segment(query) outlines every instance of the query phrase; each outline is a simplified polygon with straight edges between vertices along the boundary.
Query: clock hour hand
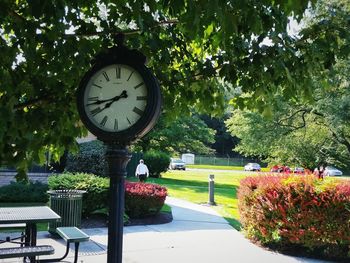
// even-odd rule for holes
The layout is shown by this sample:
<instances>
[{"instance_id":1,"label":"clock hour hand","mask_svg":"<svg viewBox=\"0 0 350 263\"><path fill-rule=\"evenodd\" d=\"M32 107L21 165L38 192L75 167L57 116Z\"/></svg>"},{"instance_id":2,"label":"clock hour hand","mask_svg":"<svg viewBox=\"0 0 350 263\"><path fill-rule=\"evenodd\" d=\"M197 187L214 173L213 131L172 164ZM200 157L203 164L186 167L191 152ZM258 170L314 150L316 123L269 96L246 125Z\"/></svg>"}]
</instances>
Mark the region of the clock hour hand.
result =
<instances>
[{"instance_id":1,"label":"clock hour hand","mask_svg":"<svg viewBox=\"0 0 350 263\"><path fill-rule=\"evenodd\" d=\"M106 103L104 109L107 108L108 108L116 101L117 101L121 98L126 98L128 97L127 92L126 90L123 90L121 94L118 96L114 96L116 97L112 98L110 102Z\"/></svg>"},{"instance_id":2,"label":"clock hour hand","mask_svg":"<svg viewBox=\"0 0 350 263\"><path fill-rule=\"evenodd\" d=\"M122 95L118 95L112 98L103 100L97 100L93 102L86 104L86 106L97 105L107 102L111 102L108 104L111 104L115 101L119 100L121 98L126 98L127 96L126 90L123 90L121 94ZM106 108L110 107L110 105L108 107L104 107Z\"/></svg>"}]
</instances>

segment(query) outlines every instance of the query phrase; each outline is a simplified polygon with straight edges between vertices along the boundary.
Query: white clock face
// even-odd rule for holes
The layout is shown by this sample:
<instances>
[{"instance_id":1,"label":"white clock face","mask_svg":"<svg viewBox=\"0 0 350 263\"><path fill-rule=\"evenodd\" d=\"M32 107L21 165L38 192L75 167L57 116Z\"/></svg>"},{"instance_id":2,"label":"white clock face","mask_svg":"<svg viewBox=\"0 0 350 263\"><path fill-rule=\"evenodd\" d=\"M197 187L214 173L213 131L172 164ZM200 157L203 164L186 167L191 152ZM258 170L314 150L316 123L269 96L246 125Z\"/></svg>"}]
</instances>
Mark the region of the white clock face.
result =
<instances>
[{"instance_id":1,"label":"white clock face","mask_svg":"<svg viewBox=\"0 0 350 263\"><path fill-rule=\"evenodd\" d=\"M84 98L84 102L85 112L93 124L103 130L110 132L119 132L127 129L132 126L143 116L147 103L147 88L141 75L134 68L121 64L114 64L105 67L94 74L90 79L85 89Z\"/></svg>"}]
</instances>

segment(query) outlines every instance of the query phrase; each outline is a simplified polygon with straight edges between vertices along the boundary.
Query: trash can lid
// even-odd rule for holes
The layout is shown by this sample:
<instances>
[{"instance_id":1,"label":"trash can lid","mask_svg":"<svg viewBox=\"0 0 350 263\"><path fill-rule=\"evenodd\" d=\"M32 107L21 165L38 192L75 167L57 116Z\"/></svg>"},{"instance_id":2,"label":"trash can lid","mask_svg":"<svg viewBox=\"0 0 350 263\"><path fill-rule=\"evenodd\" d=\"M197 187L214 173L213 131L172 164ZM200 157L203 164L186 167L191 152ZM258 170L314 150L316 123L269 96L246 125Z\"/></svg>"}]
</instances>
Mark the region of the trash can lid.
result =
<instances>
[{"instance_id":1,"label":"trash can lid","mask_svg":"<svg viewBox=\"0 0 350 263\"><path fill-rule=\"evenodd\" d=\"M59 190L50 190L46 192L50 194L51 195L69 195L67 196L76 195L81 195L87 192L88 191L83 190L67 189L61 189Z\"/></svg>"}]
</instances>

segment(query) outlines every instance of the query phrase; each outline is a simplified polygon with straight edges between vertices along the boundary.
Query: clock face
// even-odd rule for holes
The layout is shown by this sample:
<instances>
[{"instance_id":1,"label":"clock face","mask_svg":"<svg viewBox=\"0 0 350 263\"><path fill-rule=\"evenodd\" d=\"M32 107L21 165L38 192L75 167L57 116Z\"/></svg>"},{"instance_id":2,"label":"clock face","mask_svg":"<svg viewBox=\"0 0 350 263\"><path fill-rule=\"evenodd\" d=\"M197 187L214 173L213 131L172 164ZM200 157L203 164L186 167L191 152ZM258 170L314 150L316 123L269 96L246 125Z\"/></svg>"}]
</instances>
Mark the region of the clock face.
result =
<instances>
[{"instance_id":1,"label":"clock face","mask_svg":"<svg viewBox=\"0 0 350 263\"><path fill-rule=\"evenodd\" d=\"M143 115L147 105L148 97L148 91L144 80L137 70L127 65L119 64L113 64L102 68L93 74L90 78L84 90L83 100L84 102L84 110L89 120L97 127L102 130L109 132L121 132L133 126Z\"/></svg>"}]
</instances>

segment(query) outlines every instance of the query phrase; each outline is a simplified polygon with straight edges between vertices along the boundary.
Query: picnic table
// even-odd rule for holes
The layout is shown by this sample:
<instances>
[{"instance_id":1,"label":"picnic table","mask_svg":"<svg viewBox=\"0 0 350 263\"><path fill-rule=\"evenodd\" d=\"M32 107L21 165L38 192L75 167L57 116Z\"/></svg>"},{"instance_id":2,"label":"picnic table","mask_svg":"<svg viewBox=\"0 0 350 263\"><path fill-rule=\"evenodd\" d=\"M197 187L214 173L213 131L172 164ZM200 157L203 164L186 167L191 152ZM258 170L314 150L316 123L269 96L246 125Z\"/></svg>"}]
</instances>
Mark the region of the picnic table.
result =
<instances>
[{"instance_id":1,"label":"picnic table","mask_svg":"<svg viewBox=\"0 0 350 263\"><path fill-rule=\"evenodd\" d=\"M35 247L37 242L37 224L40 223L54 222L60 220L61 217L48 207L46 206L37 206L33 207L0 207L0 224L16 224L25 223L25 236L24 247ZM30 257L30 262L35 262L35 257Z\"/></svg>"}]
</instances>

